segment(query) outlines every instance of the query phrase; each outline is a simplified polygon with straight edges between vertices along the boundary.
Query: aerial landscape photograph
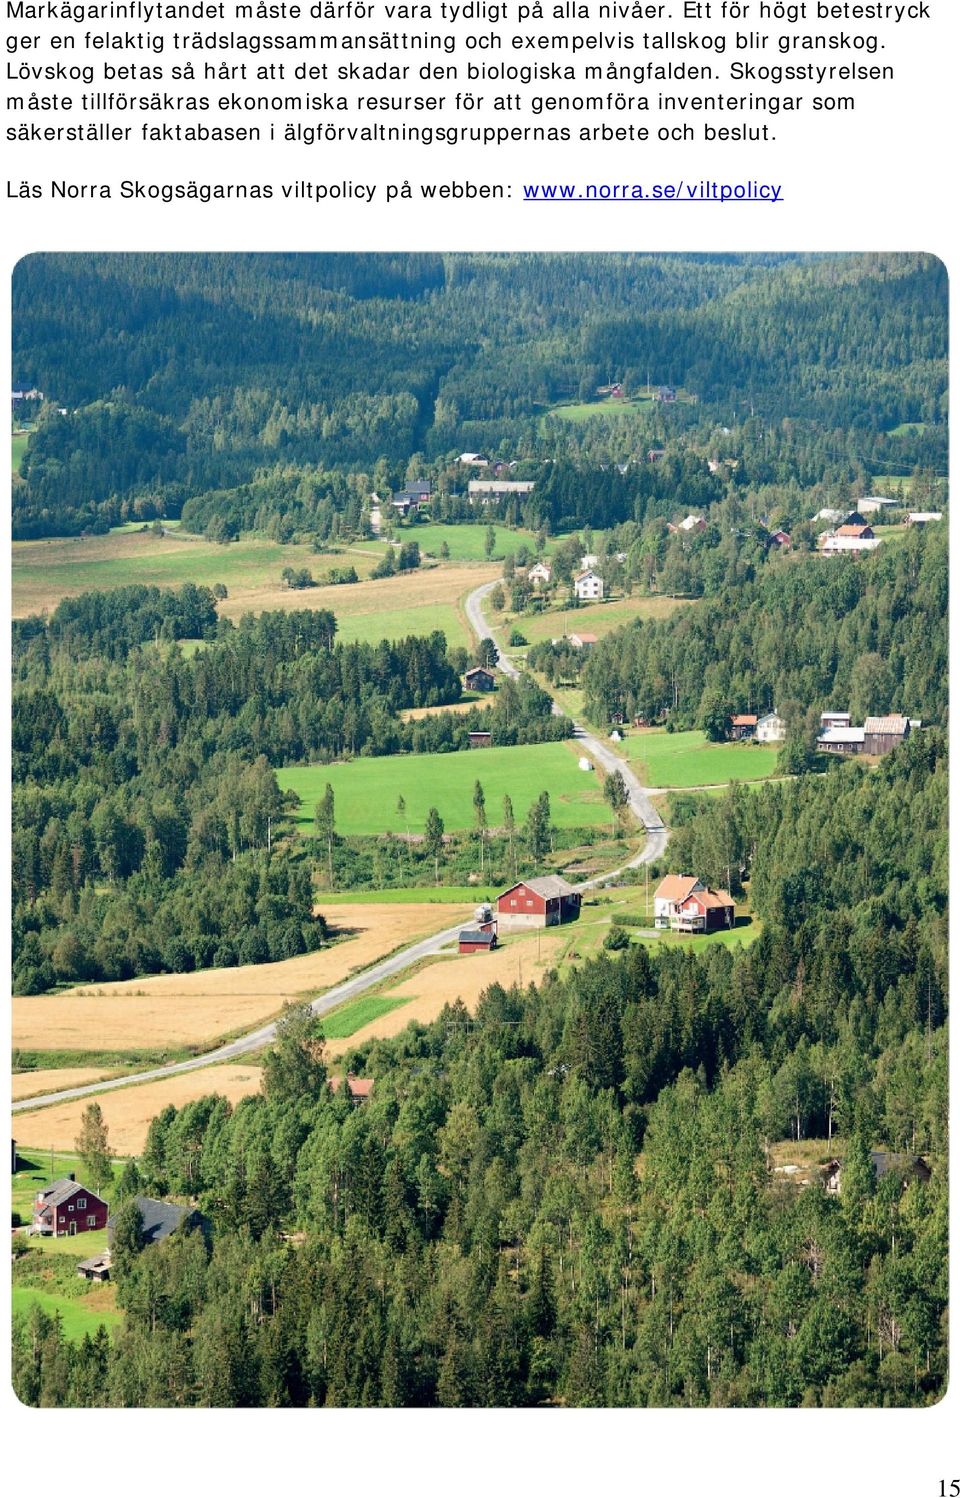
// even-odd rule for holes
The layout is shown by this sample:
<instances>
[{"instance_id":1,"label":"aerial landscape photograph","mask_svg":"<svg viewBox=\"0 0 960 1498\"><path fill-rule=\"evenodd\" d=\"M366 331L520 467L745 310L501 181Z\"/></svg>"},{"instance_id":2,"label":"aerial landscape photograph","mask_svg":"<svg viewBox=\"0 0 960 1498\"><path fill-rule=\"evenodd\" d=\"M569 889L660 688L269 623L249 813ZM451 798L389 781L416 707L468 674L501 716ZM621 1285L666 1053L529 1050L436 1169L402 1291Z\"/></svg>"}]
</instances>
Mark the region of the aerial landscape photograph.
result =
<instances>
[{"instance_id":1,"label":"aerial landscape photograph","mask_svg":"<svg viewBox=\"0 0 960 1498\"><path fill-rule=\"evenodd\" d=\"M23 1406L53 1408L824 1409L933 1407L948 1387L948 292L945 265L926 253L38 253L18 262L12 284L12 1386Z\"/></svg>"}]
</instances>

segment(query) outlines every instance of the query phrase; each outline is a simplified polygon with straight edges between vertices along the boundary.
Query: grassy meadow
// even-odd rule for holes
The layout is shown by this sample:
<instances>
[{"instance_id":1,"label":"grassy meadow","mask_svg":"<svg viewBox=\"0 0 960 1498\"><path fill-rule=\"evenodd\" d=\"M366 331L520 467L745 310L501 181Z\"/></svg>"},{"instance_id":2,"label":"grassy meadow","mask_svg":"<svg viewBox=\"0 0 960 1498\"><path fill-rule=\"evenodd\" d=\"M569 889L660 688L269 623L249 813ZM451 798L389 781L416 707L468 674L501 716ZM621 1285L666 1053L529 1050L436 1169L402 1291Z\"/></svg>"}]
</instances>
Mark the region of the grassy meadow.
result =
<instances>
[{"instance_id":1,"label":"grassy meadow","mask_svg":"<svg viewBox=\"0 0 960 1498\"><path fill-rule=\"evenodd\" d=\"M19 471L19 466L27 447L30 434L29 432L14 432L11 439L12 451L12 472L16 475Z\"/></svg>"},{"instance_id":2,"label":"grassy meadow","mask_svg":"<svg viewBox=\"0 0 960 1498\"><path fill-rule=\"evenodd\" d=\"M779 750L777 745L768 746L749 743L710 744L700 730L692 730L670 734L660 729L639 731L627 729L622 748L641 782L646 786L683 788L725 784L731 781L754 781L766 778L775 772Z\"/></svg>"},{"instance_id":3,"label":"grassy meadow","mask_svg":"<svg viewBox=\"0 0 960 1498\"><path fill-rule=\"evenodd\" d=\"M436 806L448 832L474 827L473 790L478 778L485 792L488 824L500 825L503 795L510 794L518 824L544 789L550 792L552 820L558 828L609 824L610 813L603 800L596 775L579 770L574 746L559 743L499 748L441 754L360 758L347 763L281 769L276 773L281 790L293 789L301 800L296 822L305 829L312 828L315 805L329 781L334 791L337 830L341 835L422 834L428 810ZM405 815L396 809L401 795L406 803Z\"/></svg>"},{"instance_id":4,"label":"grassy meadow","mask_svg":"<svg viewBox=\"0 0 960 1498\"><path fill-rule=\"evenodd\" d=\"M424 555L439 556L441 547L445 542L449 550L450 561L487 561L486 546L487 524L433 524L425 523L408 526L398 526L394 532L394 539L405 542L415 539ZM536 546L536 533L523 529L512 529L496 524L492 561L498 561L524 544L533 552Z\"/></svg>"},{"instance_id":5,"label":"grassy meadow","mask_svg":"<svg viewBox=\"0 0 960 1498\"><path fill-rule=\"evenodd\" d=\"M186 582L209 586L222 582L232 595L280 584L283 567L309 568L316 575L331 565L346 564L347 556L318 557L305 547L249 538L227 545L217 545L200 538L187 539L135 529L122 529L100 536L57 538L19 542L13 544L12 586L14 618L43 610L51 611L62 598L76 596L91 590L105 590L135 583L175 588ZM357 557L358 571L362 570L365 558Z\"/></svg>"},{"instance_id":6,"label":"grassy meadow","mask_svg":"<svg viewBox=\"0 0 960 1498\"><path fill-rule=\"evenodd\" d=\"M679 608L689 606L689 600L659 596L636 596L616 599L574 609L553 608L542 612L513 615L508 611L503 615L504 638L508 638L510 629L515 626L532 645L565 635L585 632L601 637L637 619L659 619L667 617Z\"/></svg>"}]
</instances>

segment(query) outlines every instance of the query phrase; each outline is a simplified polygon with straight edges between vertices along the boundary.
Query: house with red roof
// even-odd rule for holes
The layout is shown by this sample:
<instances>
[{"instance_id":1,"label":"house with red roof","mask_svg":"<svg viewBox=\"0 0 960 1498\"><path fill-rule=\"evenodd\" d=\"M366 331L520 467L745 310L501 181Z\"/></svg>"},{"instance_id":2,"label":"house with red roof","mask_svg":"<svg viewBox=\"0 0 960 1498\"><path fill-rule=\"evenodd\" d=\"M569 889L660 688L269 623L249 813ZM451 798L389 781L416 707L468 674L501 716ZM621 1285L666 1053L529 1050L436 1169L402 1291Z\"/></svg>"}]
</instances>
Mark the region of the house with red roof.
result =
<instances>
[{"instance_id":1,"label":"house with red roof","mask_svg":"<svg viewBox=\"0 0 960 1498\"><path fill-rule=\"evenodd\" d=\"M704 934L717 930L732 929L735 922L735 903L727 892L712 890L695 876L667 875L654 893L654 925L656 929L668 929L689 934Z\"/></svg>"}]
</instances>

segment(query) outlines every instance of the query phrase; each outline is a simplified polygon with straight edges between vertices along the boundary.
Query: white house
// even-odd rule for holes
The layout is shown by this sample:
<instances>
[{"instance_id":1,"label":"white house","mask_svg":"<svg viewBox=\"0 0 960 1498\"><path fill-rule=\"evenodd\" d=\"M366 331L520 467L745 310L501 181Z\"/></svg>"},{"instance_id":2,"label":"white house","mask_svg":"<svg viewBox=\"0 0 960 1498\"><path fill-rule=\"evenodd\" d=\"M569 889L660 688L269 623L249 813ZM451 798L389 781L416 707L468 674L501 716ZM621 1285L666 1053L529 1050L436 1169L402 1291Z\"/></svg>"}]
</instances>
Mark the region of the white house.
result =
<instances>
[{"instance_id":1,"label":"white house","mask_svg":"<svg viewBox=\"0 0 960 1498\"><path fill-rule=\"evenodd\" d=\"M536 586L545 585L549 585L552 577L552 567L547 563L539 560L527 573L528 580Z\"/></svg>"},{"instance_id":2,"label":"white house","mask_svg":"<svg viewBox=\"0 0 960 1498\"><path fill-rule=\"evenodd\" d=\"M589 569L578 574L574 580L574 588L577 598L583 600L602 600L604 595L604 583L602 577L595 571Z\"/></svg>"},{"instance_id":3,"label":"white house","mask_svg":"<svg viewBox=\"0 0 960 1498\"><path fill-rule=\"evenodd\" d=\"M677 526L678 531L689 532L695 530L699 531L705 529L705 520L701 517L689 514Z\"/></svg>"},{"instance_id":4,"label":"white house","mask_svg":"<svg viewBox=\"0 0 960 1498\"><path fill-rule=\"evenodd\" d=\"M856 502L855 510L864 515L878 513L885 509L897 506L897 501L890 498L878 497L862 498Z\"/></svg>"},{"instance_id":5,"label":"white house","mask_svg":"<svg viewBox=\"0 0 960 1498\"><path fill-rule=\"evenodd\" d=\"M755 738L757 742L767 743L782 742L786 737L786 721L774 711L761 716L758 720L755 732Z\"/></svg>"},{"instance_id":6,"label":"white house","mask_svg":"<svg viewBox=\"0 0 960 1498\"><path fill-rule=\"evenodd\" d=\"M907 516L907 524L912 525L921 525L942 520L942 512L910 512Z\"/></svg>"},{"instance_id":7,"label":"white house","mask_svg":"<svg viewBox=\"0 0 960 1498\"><path fill-rule=\"evenodd\" d=\"M480 453L465 452L460 455L458 460L460 464L474 466L486 466L488 463L488 459Z\"/></svg>"},{"instance_id":8,"label":"white house","mask_svg":"<svg viewBox=\"0 0 960 1498\"><path fill-rule=\"evenodd\" d=\"M654 926L658 929L668 929L677 916L680 905L694 893L703 891L704 886L700 880L694 876L667 875L654 893Z\"/></svg>"}]
</instances>

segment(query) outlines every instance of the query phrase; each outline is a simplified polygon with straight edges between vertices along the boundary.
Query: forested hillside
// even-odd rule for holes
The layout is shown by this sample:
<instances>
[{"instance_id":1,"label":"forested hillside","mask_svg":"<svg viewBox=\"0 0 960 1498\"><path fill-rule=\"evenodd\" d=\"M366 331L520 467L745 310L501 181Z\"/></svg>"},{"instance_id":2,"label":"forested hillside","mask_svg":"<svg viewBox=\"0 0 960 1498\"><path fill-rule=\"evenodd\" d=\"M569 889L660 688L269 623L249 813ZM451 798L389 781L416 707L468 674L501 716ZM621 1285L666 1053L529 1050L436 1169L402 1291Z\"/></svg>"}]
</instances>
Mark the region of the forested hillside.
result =
<instances>
[{"instance_id":1,"label":"forested hillside","mask_svg":"<svg viewBox=\"0 0 960 1498\"><path fill-rule=\"evenodd\" d=\"M286 514L292 488L307 528L319 533L351 500L344 473L363 473L379 486L400 480L411 457L438 473L461 448L482 448L541 467L548 457L588 457L590 466L632 458L654 441L705 442L717 428L755 419L790 445L800 438L852 477L858 463L906 473L920 464L944 471L946 375L944 266L929 256L702 256L546 255L346 256L36 255L19 263L14 278L14 381L47 393L15 493L15 535L27 537L102 528L134 513L177 515L190 497L214 490L247 527L255 510ZM652 382L682 387L686 397L666 411L651 403L600 432L549 417L556 402L594 399L597 388L615 378L632 394ZM590 514L578 518L596 525L627 517ZM227 491L253 483L260 489L227 501ZM777 478L800 476L780 460Z\"/></svg>"},{"instance_id":2,"label":"forested hillside","mask_svg":"<svg viewBox=\"0 0 960 1498\"><path fill-rule=\"evenodd\" d=\"M14 1387L28 1403L145 1405L923 1405L940 1397L946 1379L946 757L941 733L914 737L873 775L854 764L704 810L683 833L683 849L715 866L719 820L738 838L766 928L750 949L647 952L642 945L527 989L489 988L474 1019L452 1003L434 1025L366 1046L345 1061L376 1084L362 1109L330 1094L314 1043L319 1027L303 1010L289 1010L266 1066L264 1094L236 1106L212 1097L160 1115L122 1189L194 1194L207 1214L210 1235L182 1234L139 1255L134 1213L122 1212L114 1266L126 1323L118 1339L69 1344L38 1309L14 1331ZM772 1171L771 1141L833 1135L846 1163L840 1198ZM934 1167L929 1183L873 1173L869 1149L924 1151Z\"/></svg>"},{"instance_id":3,"label":"forested hillside","mask_svg":"<svg viewBox=\"0 0 960 1498\"><path fill-rule=\"evenodd\" d=\"M775 708L795 726L813 730L823 709L847 708L858 723L869 713L900 712L944 725L947 711L947 602L948 582L947 537L943 530L913 534L898 546L884 546L864 560L802 558L724 588L692 609L681 610L663 621L640 621L607 636L592 652L582 672L588 714L597 722L606 722L614 709L655 719L666 708L679 726L701 725L713 716ZM549 648L537 656L538 663L552 669Z\"/></svg>"}]
</instances>

